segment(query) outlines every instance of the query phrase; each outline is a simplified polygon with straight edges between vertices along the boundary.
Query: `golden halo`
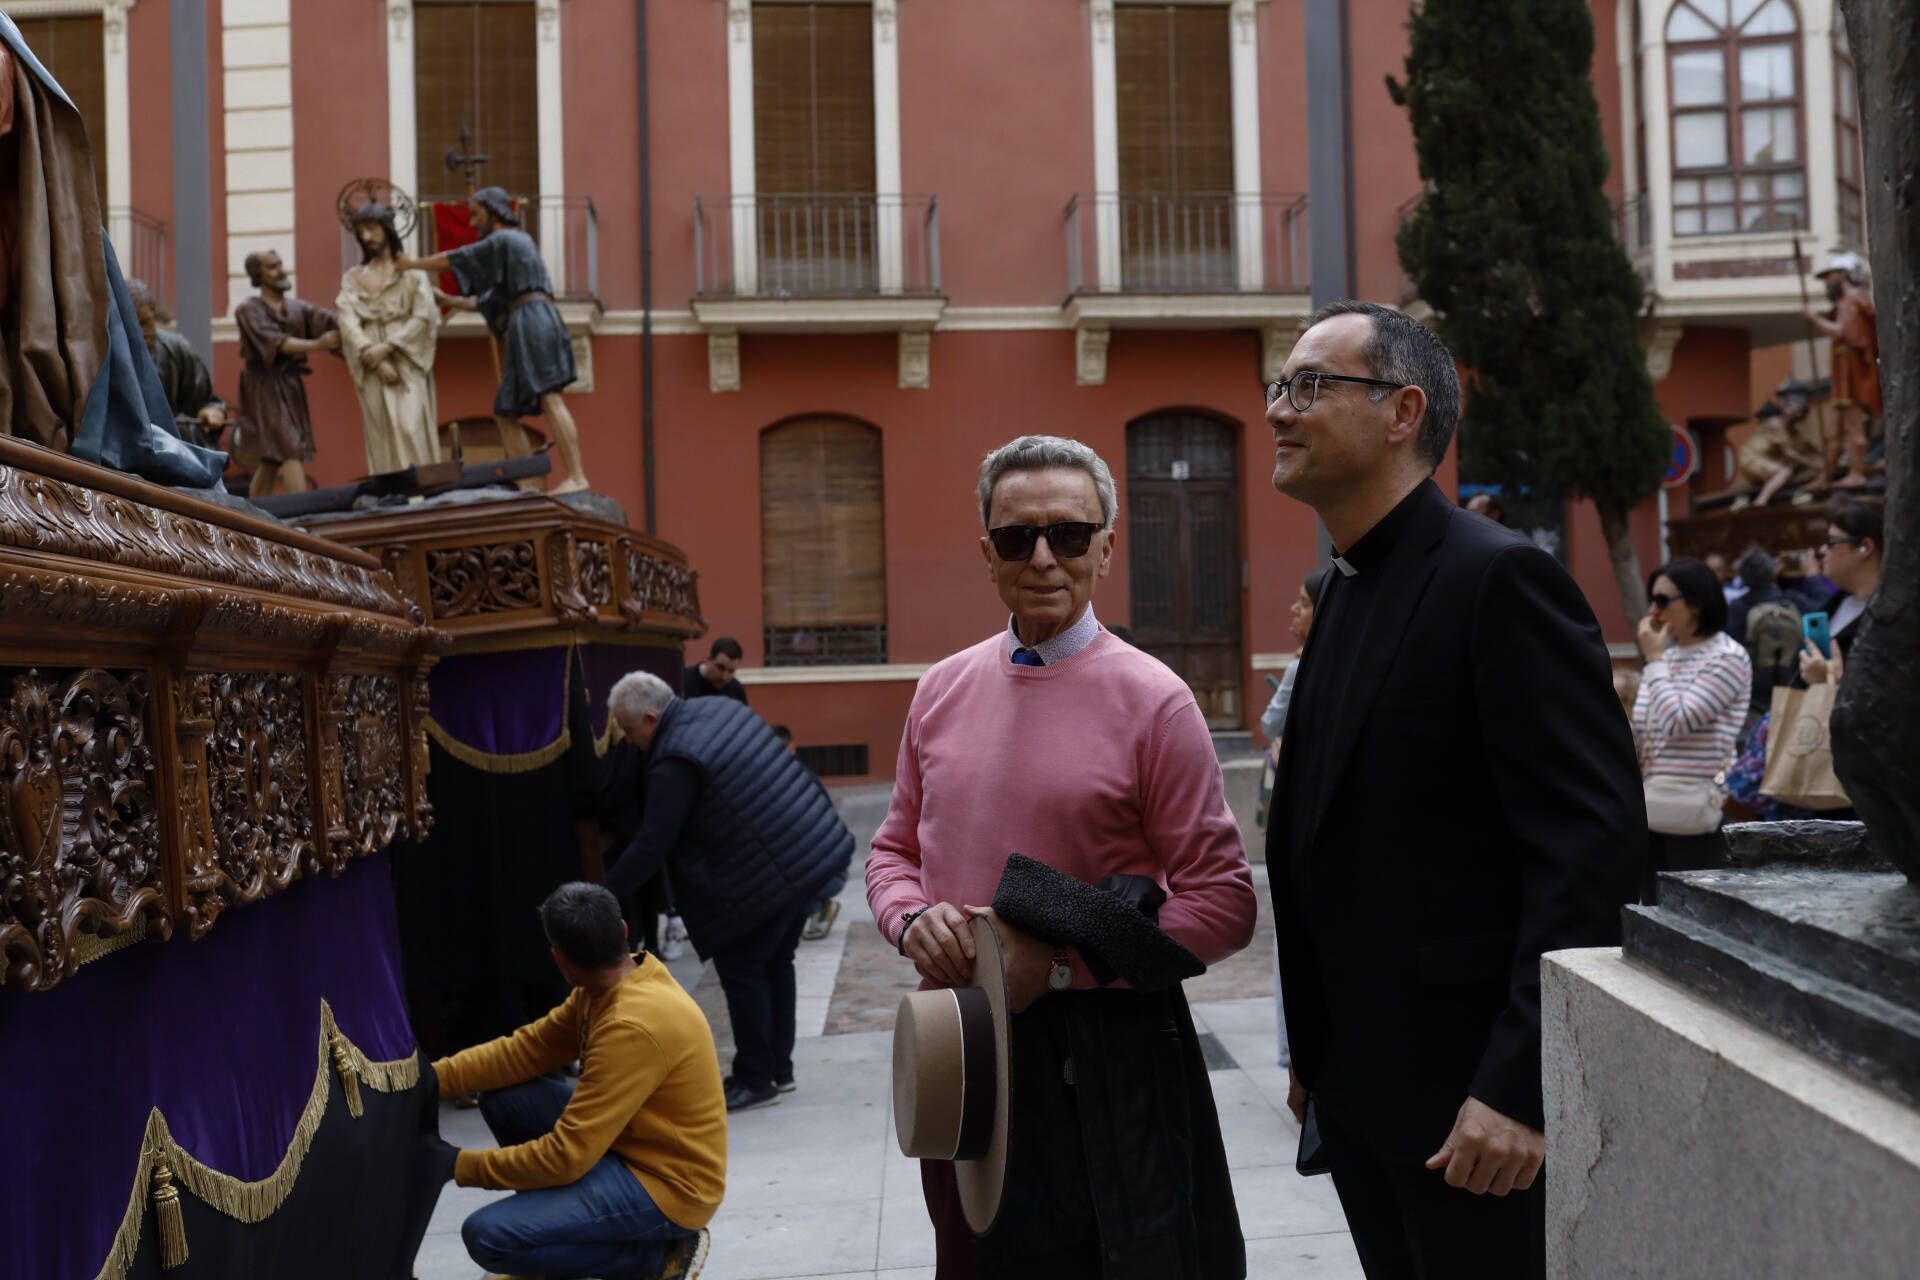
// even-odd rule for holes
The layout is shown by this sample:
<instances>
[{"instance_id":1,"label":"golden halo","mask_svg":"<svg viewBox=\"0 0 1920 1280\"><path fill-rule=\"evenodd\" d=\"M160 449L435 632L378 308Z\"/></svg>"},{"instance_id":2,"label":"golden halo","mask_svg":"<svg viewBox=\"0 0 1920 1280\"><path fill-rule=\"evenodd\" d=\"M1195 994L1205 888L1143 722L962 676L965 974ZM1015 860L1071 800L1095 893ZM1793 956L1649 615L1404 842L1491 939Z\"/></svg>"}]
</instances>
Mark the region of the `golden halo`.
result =
<instances>
[{"instance_id":1,"label":"golden halo","mask_svg":"<svg viewBox=\"0 0 1920 1280\"><path fill-rule=\"evenodd\" d=\"M345 183L336 200L336 212L342 225L351 230L354 214L367 203L378 202L393 210L396 232L404 239L413 231L417 218L417 206L412 197L383 178L358 178Z\"/></svg>"}]
</instances>

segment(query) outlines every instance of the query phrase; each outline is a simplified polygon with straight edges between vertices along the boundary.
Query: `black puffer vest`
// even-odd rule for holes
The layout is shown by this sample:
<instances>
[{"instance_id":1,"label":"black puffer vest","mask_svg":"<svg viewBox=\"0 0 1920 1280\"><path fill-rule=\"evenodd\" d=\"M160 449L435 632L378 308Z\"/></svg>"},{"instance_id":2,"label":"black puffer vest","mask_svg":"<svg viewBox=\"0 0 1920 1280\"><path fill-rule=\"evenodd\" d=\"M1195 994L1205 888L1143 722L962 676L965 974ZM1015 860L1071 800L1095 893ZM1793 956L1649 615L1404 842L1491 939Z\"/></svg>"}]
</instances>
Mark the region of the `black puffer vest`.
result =
<instances>
[{"instance_id":1,"label":"black puffer vest","mask_svg":"<svg viewBox=\"0 0 1920 1280\"><path fill-rule=\"evenodd\" d=\"M673 699L662 715L649 751L650 767L670 758L690 762L701 774L700 794L670 860L676 901L696 951L705 959L783 911L797 911L850 864L854 838L836 812L823 786L752 709L730 698Z\"/></svg>"}]
</instances>

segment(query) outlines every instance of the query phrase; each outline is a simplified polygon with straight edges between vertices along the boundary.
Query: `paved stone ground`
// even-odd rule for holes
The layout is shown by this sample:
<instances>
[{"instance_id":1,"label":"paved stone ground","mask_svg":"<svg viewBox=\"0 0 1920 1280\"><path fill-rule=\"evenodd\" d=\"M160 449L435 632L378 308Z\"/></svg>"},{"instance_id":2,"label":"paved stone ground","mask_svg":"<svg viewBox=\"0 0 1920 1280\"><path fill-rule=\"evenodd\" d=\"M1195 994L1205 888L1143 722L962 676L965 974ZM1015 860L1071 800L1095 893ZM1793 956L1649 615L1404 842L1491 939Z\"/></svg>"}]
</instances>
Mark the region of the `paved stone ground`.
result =
<instances>
[{"instance_id":1,"label":"paved stone ground","mask_svg":"<svg viewBox=\"0 0 1920 1280\"><path fill-rule=\"evenodd\" d=\"M899 1155L893 1134L890 1081L891 1025L899 999L915 982L912 970L873 929L857 864L829 939L802 943L796 964L799 991L796 1072L799 1089L775 1105L735 1116L731 1123L727 1198L712 1226L714 1245L705 1280L854 1280L932 1280L932 1233L921 1202L917 1166ZM1263 866L1255 865L1262 919L1253 946L1187 986L1197 1025L1210 1040L1210 1079L1220 1114L1249 1260L1249 1276L1262 1280L1356 1280L1362 1274L1328 1178L1302 1179L1291 1168L1299 1133L1285 1107L1286 1072L1276 1065L1273 948ZM420 1280L476 1280L483 1272L466 1257L457 1232L463 1217L498 1194L449 1186L441 1200L415 1269ZM690 954L670 966L708 1014L726 1067L732 1044L717 979ZM885 811L886 787L840 788L835 797L862 850ZM462 1146L491 1145L477 1111L442 1112L442 1134Z\"/></svg>"}]
</instances>

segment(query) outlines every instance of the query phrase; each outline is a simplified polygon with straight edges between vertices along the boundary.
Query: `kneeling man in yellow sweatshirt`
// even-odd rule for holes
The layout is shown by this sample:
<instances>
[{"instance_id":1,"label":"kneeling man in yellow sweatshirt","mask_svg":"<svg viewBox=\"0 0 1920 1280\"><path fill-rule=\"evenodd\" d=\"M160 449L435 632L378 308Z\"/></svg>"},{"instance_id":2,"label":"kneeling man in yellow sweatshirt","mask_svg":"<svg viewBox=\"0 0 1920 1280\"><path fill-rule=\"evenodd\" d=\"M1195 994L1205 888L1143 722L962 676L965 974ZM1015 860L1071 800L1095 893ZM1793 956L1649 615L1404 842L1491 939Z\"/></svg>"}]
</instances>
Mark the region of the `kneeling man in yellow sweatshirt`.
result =
<instances>
[{"instance_id":1,"label":"kneeling man in yellow sweatshirt","mask_svg":"<svg viewBox=\"0 0 1920 1280\"><path fill-rule=\"evenodd\" d=\"M443 1096L479 1091L481 1112L500 1147L457 1151L451 1173L458 1184L519 1192L469 1215L461 1230L473 1260L491 1271L556 1279L590 1276L614 1280L694 1280L705 1262L709 1223L725 1192L726 1110L715 1048L706 1018L657 957L632 954L618 901L600 885L572 882L556 888L539 910L555 963L574 988L562 1004L534 1024L432 1064ZM582 1064L577 1084L552 1075L576 1057Z\"/></svg>"}]
</instances>

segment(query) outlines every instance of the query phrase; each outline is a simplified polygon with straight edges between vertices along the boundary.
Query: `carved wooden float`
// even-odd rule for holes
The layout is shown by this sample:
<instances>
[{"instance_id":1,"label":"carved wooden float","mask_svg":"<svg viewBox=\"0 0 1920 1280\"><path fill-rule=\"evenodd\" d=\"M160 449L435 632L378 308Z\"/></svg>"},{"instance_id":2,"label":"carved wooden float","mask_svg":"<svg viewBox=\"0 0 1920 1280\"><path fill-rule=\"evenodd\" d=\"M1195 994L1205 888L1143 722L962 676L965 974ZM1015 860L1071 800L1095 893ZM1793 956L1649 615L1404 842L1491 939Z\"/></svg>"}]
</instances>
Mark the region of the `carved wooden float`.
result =
<instances>
[{"instance_id":1,"label":"carved wooden float","mask_svg":"<svg viewBox=\"0 0 1920 1280\"><path fill-rule=\"evenodd\" d=\"M0 436L0 968L10 989L47 990L99 953L142 937L203 936L226 909L278 892L300 877L339 872L353 859L427 832L432 817L426 794L426 673L444 643L374 558L294 529Z\"/></svg>"},{"instance_id":2,"label":"carved wooden float","mask_svg":"<svg viewBox=\"0 0 1920 1280\"><path fill-rule=\"evenodd\" d=\"M383 508L302 522L309 531L376 555L428 623L450 635L453 653L506 646L527 647L569 638L585 641L647 635L673 647L704 632L698 597L698 576L681 550L662 540L539 493L504 494L479 500Z\"/></svg>"}]
</instances>

